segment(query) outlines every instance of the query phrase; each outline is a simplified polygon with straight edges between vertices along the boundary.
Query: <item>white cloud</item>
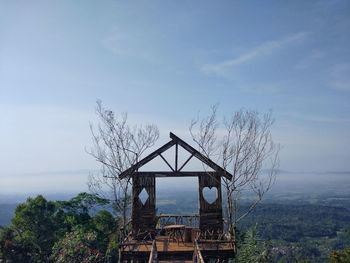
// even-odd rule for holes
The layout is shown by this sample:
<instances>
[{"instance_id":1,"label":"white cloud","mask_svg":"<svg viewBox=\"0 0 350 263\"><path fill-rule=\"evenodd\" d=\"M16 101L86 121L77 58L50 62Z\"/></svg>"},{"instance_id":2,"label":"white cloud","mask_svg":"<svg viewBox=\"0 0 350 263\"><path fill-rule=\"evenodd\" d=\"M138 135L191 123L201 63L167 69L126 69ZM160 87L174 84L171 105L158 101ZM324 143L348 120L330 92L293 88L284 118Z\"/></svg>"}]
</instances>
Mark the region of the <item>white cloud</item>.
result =
<instances>
[{"instance_id":1,"label":"white cloud","mask_svg":"<svg viewBox=\"0 0 350 263\"><path fill-rule=\"evenodd\" d=\"M331 88L338 90L346 91L350 91L350 63L341 63L333 66L331 70L330 77L330 82L329 84Z\"/></svg>"},{"instance_id":2,"label":"white cloud","mask_svg":"<svg viewBox=\"0 0 350 263\"><path fill-rule=\"evenodd\" d=\"M297 119L303 121L312 122L329 123L339 123L337 124L344 123L350 123L350 119L349 118L345 118L320 115L307 113L295 112L289 112L281 115L287 118L287 119L292 118Z\"/></svg>"},{"instance_id":3,"label":"white cloud","mask_svg":"<svg viewBox=\"0 0 350 263\"><path fill-rule=\"evenodd\" d=\"M276 50L281 49L292 43L294 43L303 40L307 36L307 32L301 32L294 34L275 40L265 42L258 46L246 52L239 55L238 57L220 62L219 63L205 64L202 68L203 71L210 74L225 75L227 69L244 64L246 64L252 61L257 58L269 55Z\"/></svg>"},{"instance_id":4,"label":"white cloud","mask_svg":"<svg viewBox=\"0 0 350 263\"><path fill-rule=\"evenodd\" d=\"M275 140L282 145L281 156L280 154L281 164L281 168L289 170L319 171L334 170L348 170L349 149L350 141L347 135L346 130L333 123L336 119L331 120L326 117L309 115L299 114L295 113L299 120L305 120L307 124L295 121L290 115L280 115L272 132ZM321 129L315 125L315 121L321 121L329 125L323 125Z\"/></svg>"},{"instance_id":5,"label":"white cloud","mask_svg":"<svg viewBox=\"0 0 350 263\"><path fill-rule=\"evenodd\" d=\"M249 92L260 93L276 93L280 92L284 90L284 86L282 84L274 83L269 83L267 84L260 84L246 85L242 85L242 89Z\"/></svg>"},{"instance_id":6,"label":"white cloud","mask_svg":"<svg viewBox=\"0 0 350 263\"><path fill-rule=\"evenodd\" d=\"M318 59L322 59L325 55L325 52L322 51L318 49L313 49L310 54L305 57L296 64L295 67L297 69L305 69L311 66L314 62L320 60Z\"/></svg>"},{"instance_id":7,"label":"white cloud","mask_svg":"<svg viewBox=\"0 0 350 263\"><path fill-rule=\"evenodd\" d=\"M102 44L106 49L110 50L113 54L121 56L133 54L132 48L125 44L128 42L126 38L120 34L116 33L106 37L102 40Z\"/></svg>"},{"instance_id":8,"label":"white cloud","mask_svg":"<svg viewBox=\"0 0 350 263\"><path fill-rule=\"evenodd\" d=\"M93 121L95 117L93 110L89 111L55 106L43 105L26 105L0 104L2 128L0 131L0 143L2 150L0 153L0 159L1 173L7 174L32 172L63 169L68 170L77 169L81 167L95 167L94 160L85 152L84 147L90 145L91 141L91 137L89 129L89 121Z\"/></svg>"},{"instance_id":9,"label":"white cloud","mask_svg":"<svg viewBox=\"0 0 350 263\"><path fill-rule=\"evenodd\" d=\"M152 49L148 45L147 41L147 37L140 33L135 32L126 34L120 30L114 29L112 33L103 38L101 42L103 47L111 52L117 56L125 56L137 58L153 62L157 62L156 56Z\"/></svg>"},{"instance_id":10,"label":"white cloud","mask_svg":"<svg viewBox=\"0 0 350 263\"><path fill-rule=\"evenodd\" d=\"M87 170L86 173L65 173L57 174L48 172L40 174L7 174L1 177L0 184L1 194L13 194L50 193L50 194L57 193L76 193L86 191L88 191L87 183L88 177L89 172Z\"/></svg>"}]
</instances>

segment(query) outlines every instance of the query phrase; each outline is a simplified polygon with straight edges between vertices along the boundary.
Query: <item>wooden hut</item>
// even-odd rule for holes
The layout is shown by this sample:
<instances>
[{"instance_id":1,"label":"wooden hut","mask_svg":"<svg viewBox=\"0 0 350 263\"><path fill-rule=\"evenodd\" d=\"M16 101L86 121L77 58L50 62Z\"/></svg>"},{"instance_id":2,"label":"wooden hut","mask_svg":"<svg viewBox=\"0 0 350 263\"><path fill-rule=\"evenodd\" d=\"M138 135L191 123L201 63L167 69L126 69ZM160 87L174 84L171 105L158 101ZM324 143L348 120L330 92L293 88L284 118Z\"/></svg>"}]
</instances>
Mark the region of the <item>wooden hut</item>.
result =
<instances>
[{"instance_id":1,"label":"wooden hut","mask_svg":"<svg viewBox=\"0 0 350 263\"><path fill-rule=\"evenodd\" d=\"M203 261L210 258L220 259L227 259L234 256L234 245L224 235L221 182L222 176L228 179L233 178L231 174L171 132L170 141L141 160L125 171L120 174L120 178L132 178L132 202L131 231L120 244L120 262L131 261L148 261L155 262L159 260L182 260ZM198 177L199 215L156 215L156 177L187 177ZM168 171L151 171L143 172L138 169L159 156L163 160L169 169ZM210 168L210 171L183 171L192 158L196 158L206 166ZM216 199L212 202L208 202L202 193L205 188L216 188ZM179 161L179 146L189 153L189 157L181 165ZM173 147L175 148L175 157L172 163L164 157L164 153ZM190 226L184 222L190 220L199 220L198 226ZM168 224L160 224L161 219L168 219ZM142 194L147 197L143 203L141 199Z\"/></svg>"}]
</instances>

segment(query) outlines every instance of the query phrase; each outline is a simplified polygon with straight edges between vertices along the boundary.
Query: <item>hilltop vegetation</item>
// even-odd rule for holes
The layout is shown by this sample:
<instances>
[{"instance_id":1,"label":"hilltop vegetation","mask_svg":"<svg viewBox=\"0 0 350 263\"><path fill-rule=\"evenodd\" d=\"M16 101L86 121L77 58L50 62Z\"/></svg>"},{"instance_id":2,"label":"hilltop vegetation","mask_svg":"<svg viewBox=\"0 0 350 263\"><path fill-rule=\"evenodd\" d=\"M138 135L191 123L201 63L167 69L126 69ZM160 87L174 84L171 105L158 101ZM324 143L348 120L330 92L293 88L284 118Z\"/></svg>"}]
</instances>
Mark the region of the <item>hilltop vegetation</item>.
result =
<instances>
[{"instance_id":1,"label":"hilltop vegetation","mask_svg":"<svg viewBox=\"0 0 350 263\"><path fill-rule=\"evenodd\" d=\"M301 195L294 195L291 199L284 198L283 200L270 197L268 202L263 203L258 206L255 211L239 224L238 231L243 235L249 229L256 227L257 236L259 240L262 240L268 243L267 248L271 254L272 262L295 262L303 260L308 260L308 262L328 262L331 251L342 250L350 245L350 195L339 195L332 193L331 195L325 194L316 195L311 199L308 195L306 198ZM163 205L159 205L158 210L161 213L195 213L198 209L195 196L191 193L179 195L169 193L166 197L167 202ZM243 202L241 210L245 210L245 205Z\"/></svg>"},{"instance_id":2,"label":"hilltop vegetation","mask_svg":"<svg viewBox=\"0 0 350 263\"><path fill-rule=\"evenodd\" d=\"M29 198L25 203L18 205L11 223L6 227L0 230L0 258L11 262L109 262L116 259L118 248L118 220L111 213L107 201L85 193L66 201L48 201L43 197ZM245 245L240 248L245 256L252 252L248 244L256 244L258 250L268 257L268 262L299 262L303 260L307 262L330 262L330 256L333 262L348 262L341 259L347 257L350 244L350 215L349 204L350 196L346 195L340 196L323 194L311 199L296 199L263 203L239 225L238 230L242 237L241 243ZM198 206L194 192L185 192L180 195L173 193L159 195L158 213L197 213ZM2 208L13 209L14 205L3 205ZM249 234L243 238L244 234L255 232L255 236ZM74 261L72 255L80 260ZM2 210L2 214L6 214L6 210ZM248 229L256 229L252 232Z\"/></svg>"},{"instance_id":3,"label":"hilltop vegetation","mask_svg":"<svg viewBox=\"0 0 350 263\"><path fill-rule=\"evenodd\" d=\"M17 206L15 213L10 225L0 230L0 258L5 262L108 262L110 260L116 260L118 233L117 229L118 223L117 219L109 212L103 208L108 202L104 199L86 193L82 193L68 201L47 201L44 197L39 195L35 198L28 198L26 202Z\"/></svg>"},{"instance_id":4,"label":"hilltop vegetation","mask_svg":"<svg viewBox=\"0 0 350 263\"><path fill-rule=\"evenodd\" d=\"M295 262L295 260L307 259L312 262L327 262L331 252L335 250L343 249L347 246L350 246L350 211L345 208L316 205L306 204L297 205L291 204L263 204L254 211L240 226L240 231L244 233L248 229L256 224L260 238L270 242L275 259L282 260L285 262Z\"/></svg>"},{"instance_id":5,"label":"hilltop vegetation","mask_svg":"<svg viewBox=\"0 0 350 263\"><path fill-rule=\"evenodd\" d=\"M5 226L10 223L11 220L13 216L15 210L17 206L17 204L0 204L0 226Z\"/></svg>"}]
</instances>

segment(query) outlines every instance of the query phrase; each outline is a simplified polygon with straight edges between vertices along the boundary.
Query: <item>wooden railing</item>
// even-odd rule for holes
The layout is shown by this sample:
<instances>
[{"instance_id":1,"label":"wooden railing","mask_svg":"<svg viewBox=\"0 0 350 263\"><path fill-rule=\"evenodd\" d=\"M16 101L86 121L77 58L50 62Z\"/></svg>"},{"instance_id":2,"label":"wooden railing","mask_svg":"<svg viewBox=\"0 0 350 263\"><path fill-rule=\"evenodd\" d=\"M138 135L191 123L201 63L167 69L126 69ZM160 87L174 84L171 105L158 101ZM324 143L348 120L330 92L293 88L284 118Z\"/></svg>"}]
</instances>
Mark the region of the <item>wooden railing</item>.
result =
<instances>
[{"instance_id":1,"label":"wooden railing","mask_svg":"<svg viewBox=\"0 0 350 263\"><path fill-rule=\"evenodd\" d=\"M157 216L157 225L156 223L157 228L162 228L167 225L172 224L181 225L185 225L190 227L197 228L199 227L199 215L197 214L180 215L172 214L161 214Z\"/></svg>"},{"instance_id":2,"label":"wooden railing","mask_svg":"<svg viewBox=\"0 0 350 263\"><path fill-rule=\"evenodd\" d=\"M157 251L156 240L153 240L152 246L149 259L148 262L149 263L158 263L158 255Z\"/></svg>"},{"instance_id":3,"label":"wooden railing","mask_svg":"<svg viewBox=\"0 0 350 263\"><path fill-rule=\"evenodd\" d=\"M194 246L193 261L193 263L205 263L204 259L203 258L202 254L199 248L198 243L199 242L195 241Z\"/></svg>"}]
</instances>

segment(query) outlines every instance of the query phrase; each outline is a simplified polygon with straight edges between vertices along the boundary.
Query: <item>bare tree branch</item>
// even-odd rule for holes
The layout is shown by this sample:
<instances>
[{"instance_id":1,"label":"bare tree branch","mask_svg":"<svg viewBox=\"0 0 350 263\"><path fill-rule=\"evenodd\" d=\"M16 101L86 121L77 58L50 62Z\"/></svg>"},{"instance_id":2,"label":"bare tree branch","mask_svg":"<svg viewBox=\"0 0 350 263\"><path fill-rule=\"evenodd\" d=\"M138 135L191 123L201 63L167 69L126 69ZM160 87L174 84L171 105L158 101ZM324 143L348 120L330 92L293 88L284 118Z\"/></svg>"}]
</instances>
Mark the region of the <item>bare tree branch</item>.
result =
<instances>
[{"instance_id":1,"label":"bare tree branch","mask_svg":"<svg viewBox=\"0 0 350 263\"><path fill-rule=\"evenodd\" d=\"M119 175L137 162L145 151L154 145L159 137L159 129L154 125L138 126L136 125L132 127L128 123L128 118L126 113L117 115L112 111L103 107L101 101L97 101L96 111L99 121L96 125L90 124L93 146L87 152L101 164L100 172L96 174L90 174L88 185L91 192L109 199L113 201L115 212L122 215L124 224L128 221L128 215L130 208L130 194L131 178L120 179Z\"/></svg>"},{"instance_id":2,"label":"bare tree branch","mask_svg":"<svg viewBox=\"0 0 350 263\"><path fill-rule=\"evenodd\" d=\"M223 168L232 174L232 179L223 178L223 185L226 192L226 202L228 222L228 228L232 238L235 238L235 228L238 222L244 218L253 211L274 184L279 164L278 156L280 146L274 143L270 130L274 122L271 111L260 117L259 112L241 109L230 116L224 118L221 128L217 119L217 106L213 106L209 115L201 119L198 117L191 122L189 130L193 140L197 145L200 151L209 158L217 157L222 163ZM253 200L251 204L245 211L238 213L241 198L248 192ZM267 167L267 172L262 171Z\"/></svg>"}]
</instances>

